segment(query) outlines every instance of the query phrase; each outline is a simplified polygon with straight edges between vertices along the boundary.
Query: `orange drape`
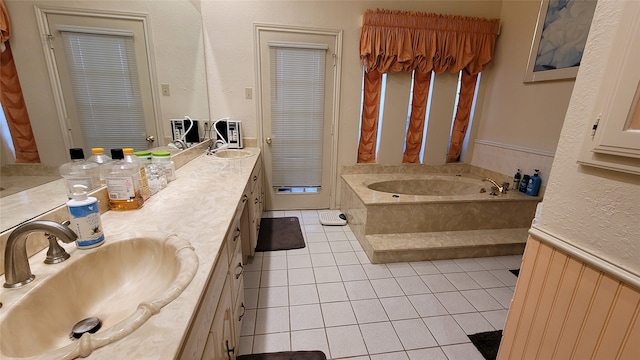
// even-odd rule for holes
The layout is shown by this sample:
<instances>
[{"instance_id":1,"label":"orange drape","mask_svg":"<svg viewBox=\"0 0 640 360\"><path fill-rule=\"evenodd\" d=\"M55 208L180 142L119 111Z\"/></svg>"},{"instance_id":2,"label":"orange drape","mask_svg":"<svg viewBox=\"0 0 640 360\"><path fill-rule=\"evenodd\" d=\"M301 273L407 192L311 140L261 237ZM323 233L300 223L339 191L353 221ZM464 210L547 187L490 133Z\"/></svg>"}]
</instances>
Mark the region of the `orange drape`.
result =
<instances>
[{"instance_id":1,"label":"orange drape","mask_svg":"<svg viewBox=\"0 0 640 360\"><path fill-rule=\"evenodd\" d=\"M362 122L359 147L358 148L358 163L371 163L375 162L376 156L377 129L379 114L379 105L381 92L382 74L376 70L373 70L365 73L364 80L364 94L362 116Z\"/></svg>"},{"instance_id":2,"label":"orange drape","mask_svg":"<svg viewBox=\"0 0 640 360\"><path fill-rule=\"evenodd\" d=\"M447 163L458 161L461 151L463 142L470 118L470 114L476 86L478 74L472 75L463 70L460 87L460 93L451 136L449 150L447 156Z\"/></svg>"},{"instance_id":3,"label":"orange drape","mask_svg":"<svg viewBox=\"0 0 640 360\"><path fill-rule=\"evenodd\" d=\"M405 150L402 163L419 163L419 156L422 144L424 129L424 125L426 114L427 101L431 80L431 71L424 73L416 70L414 77L412 106L409 125L406 138Z\"/></svg>"},{"instance_id":4,"label":"orange drape","mask_svg":"<svg viewBox=\"0 0 640 360\"><path fill-rule=\"evenodd\" d=\"M363 15L363 23L360 40L360 57L368 72L375 70L381 73L418 70L416 71L425 74L433 70L437 74L446 71L456 73L464 69L470 74L478 74L491 61L500 24L498 19L490 19L416 12L384 10L367 10ZM364 128L361 134L361 144L363 139L375 138L377 134L365 133ZM362 158L359 150L358 162L373 162L376 160ZM375 89L365 87L365 99L374 97L367 92ZM414 156L415 149L411 149L412 153L404 160L415 161ZM410 131L418 129L420 124L409 124ZM419 94L419 96L426 100L426 94ZM414 121L424 121L419 119L417 115ZM378 130L370 126L369 131ZM416 141L414 133L412 143ZM375 104L363 105L369 107ZM410 116L413 122L414 116Z\"/></svg>"},{"instance_id":5,"label":"orange drape","mask_svg":"<svg viewBox=\"0 0 640 360\"><path fill-rule=\"evenodd\" d=\"M34 136L32 130L29 117L18 77L9 42L10 32L10 24L8 14L3 0L0 0L0 29L2 46L0 60L0 99L12 138L16 152L16 162L21 163L39 163L40 160Z\"/></svg>"}]
</instances>

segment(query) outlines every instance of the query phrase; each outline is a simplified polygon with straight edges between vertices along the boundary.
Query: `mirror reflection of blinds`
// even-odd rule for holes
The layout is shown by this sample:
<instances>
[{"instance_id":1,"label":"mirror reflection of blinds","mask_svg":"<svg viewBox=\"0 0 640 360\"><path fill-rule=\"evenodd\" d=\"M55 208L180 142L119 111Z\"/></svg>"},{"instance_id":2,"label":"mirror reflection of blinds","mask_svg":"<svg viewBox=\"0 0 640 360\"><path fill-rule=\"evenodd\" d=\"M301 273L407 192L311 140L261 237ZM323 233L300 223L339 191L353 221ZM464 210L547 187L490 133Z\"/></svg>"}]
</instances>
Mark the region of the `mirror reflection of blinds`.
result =
<instances>
[{"instance_id":1,"label":"mirror reflection of blinds","mask_svg":"<svg viewBox=\"0 0 640 360\"><path fill-rule=\"evenodd\" d=\"M322 178L322 158L324 111L325 58L328 46L320 44L269 42L270 54L271 114L271 136L273 140L271 145L272 159L272 182L274 187L320 187Z\"/></svg>"},{"instance_id":2,"label":"mirror reflection of blinds","mask_svg":"<svg viewBox=\"0 0 640 360\"><path fill-rule=\"evenodd\" d=\"M128 147L136 149L147 149L143 110L135 55L133 33L128 31L60 26L64 45L73 93L78 114L78 119L84 140L86 151L93 147L102 147L106 149Z\"/></svg>"}]
</instances>

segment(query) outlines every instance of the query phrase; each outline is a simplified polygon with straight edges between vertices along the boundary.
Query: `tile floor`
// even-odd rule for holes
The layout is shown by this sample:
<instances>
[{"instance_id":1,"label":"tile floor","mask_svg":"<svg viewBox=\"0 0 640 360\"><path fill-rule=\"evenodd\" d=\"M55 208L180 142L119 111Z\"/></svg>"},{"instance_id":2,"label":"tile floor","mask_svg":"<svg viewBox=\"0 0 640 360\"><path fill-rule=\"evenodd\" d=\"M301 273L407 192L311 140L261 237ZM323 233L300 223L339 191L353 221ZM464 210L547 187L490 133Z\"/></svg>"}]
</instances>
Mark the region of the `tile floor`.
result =
<instances>
[{"instance_id":1,"label":"tile floor","mask_svg":"<svg viewBox=\"0 0 640 360\"><path fill-rule=\"evenodd\" d=\"M510 256L372 265L348 226L323 226L319 223L317 210L300 211L277 211L264 213L264 217L297 216L300 220L307 245L304 249L256 253L246 266L244 275L246 316L242 326L239 354L303 350L321 350L331 359L375 360L388 359L446 359L450 360L483 359L466 335L486 331L503 329L517 277L507 270L520 268L521 256Z\"/></svg>"}]
</instances>

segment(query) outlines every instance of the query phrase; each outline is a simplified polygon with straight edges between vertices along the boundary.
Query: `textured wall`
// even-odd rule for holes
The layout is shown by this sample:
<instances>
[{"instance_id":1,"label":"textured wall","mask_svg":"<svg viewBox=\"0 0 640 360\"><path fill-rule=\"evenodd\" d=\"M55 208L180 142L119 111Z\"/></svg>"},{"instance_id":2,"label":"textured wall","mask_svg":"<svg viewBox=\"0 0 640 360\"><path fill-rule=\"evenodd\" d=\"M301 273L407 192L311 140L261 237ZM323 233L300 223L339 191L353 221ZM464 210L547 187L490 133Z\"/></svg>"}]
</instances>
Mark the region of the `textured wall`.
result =
<instances>
[{"instance_id":1,"label":"textured wall","mask_svg":"<svg viewBox=\"0 0 640 360\"><path fill-rule=\"evenodd\" d=\"M619 53L619 49L612 49L612 41L624 1L604 1L598 3L587 45L561 134L545 195L544 206L539 227L592 254L635 274L640 276L640 200L640 177L578 165L577 161L585 135L591 127L597 91L606 75L603 69L609 55Z\"/></svg>"}]
</instances>

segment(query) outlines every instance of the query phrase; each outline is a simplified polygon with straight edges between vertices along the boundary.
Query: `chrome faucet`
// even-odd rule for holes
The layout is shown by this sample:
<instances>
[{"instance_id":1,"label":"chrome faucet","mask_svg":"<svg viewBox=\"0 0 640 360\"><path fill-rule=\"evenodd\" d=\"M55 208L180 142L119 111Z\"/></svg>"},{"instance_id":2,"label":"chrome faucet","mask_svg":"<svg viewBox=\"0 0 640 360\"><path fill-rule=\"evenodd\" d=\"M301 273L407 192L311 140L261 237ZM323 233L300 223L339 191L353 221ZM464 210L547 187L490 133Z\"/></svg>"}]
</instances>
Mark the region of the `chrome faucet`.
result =
<instances>
[{"instance_id":1,"label":"chrome faucet","mask_svg":"<svg viewBox=\"0 0 640 360\"><path fill-rule=\"evenodd\" d=\"M501 193L506 193L508 184L509 183L507 183L506 187L504 182L502 186L500 185L498 185L498 183L492 179L487 177L482 179L483 182L488 181L492 183L495 186L496 190L500 192ZM492 195L496 195L498 194L494 194L492 191Z\"/></svg>"},{"instance_id":2,"label":"chrome faucet","mask_svg":"<svg viewBox=\"0 0 640 360\"><path fill-rule=\"evenodd\" d=\"M45 232L48 237L50 245L47 257L46 263L55 263L63 261L69 256L57 242L58 238L64 242L69 243L73 242L77 239L77 235L67 226L54 221L46 220L35 220L17 227L8 237L5 250L5 288L16 288L25 285L32 281L36 277L31 272L26 249L26 241L29 235L34 232L39 231Z\"/></svg>"}]
</instances>

